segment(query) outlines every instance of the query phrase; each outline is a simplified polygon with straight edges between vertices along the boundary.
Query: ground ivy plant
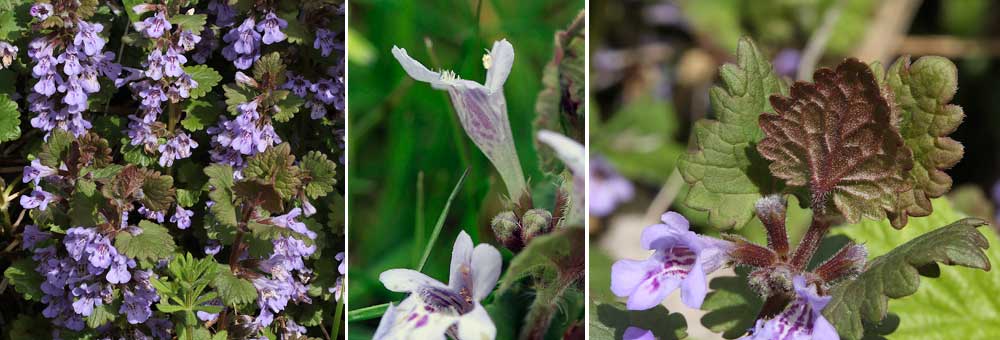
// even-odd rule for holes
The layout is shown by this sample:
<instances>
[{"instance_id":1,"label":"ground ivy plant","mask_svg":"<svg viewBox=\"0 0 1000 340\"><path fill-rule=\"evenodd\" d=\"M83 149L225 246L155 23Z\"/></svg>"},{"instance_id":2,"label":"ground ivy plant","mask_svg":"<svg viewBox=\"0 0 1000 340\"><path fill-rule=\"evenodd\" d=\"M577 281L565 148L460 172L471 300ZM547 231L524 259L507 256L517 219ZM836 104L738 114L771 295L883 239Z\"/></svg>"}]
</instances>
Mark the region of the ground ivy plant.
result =
<instances>
[{"instance_id":1,"label":"ground ivy plant","mask_svg":"<svg viewBox=\"0 0 1000 340\"><path fill-rule=\"evenodd\" d=\"M789 86L775 74L768 60L749 39L740 40L736 64L726 64L719 72L724 84L710 91L717 120L705 119L696 123L691 151L681 157L679 168L691 189L682 204L708 213L710 225L723 229L740 228L754 217L766 228L767 244L756 244L733 234L710 237L692 232L686 217L672 211L662 215L662 223L645 228L639 244L654 253L645 260L620 259L611 268L611 292L627 300L623 310L608 304L595 306L598 313L592 334L637 339L684 337L683 323L659 306L672 291L679 290L683 304L708 311L701 322L727 338L764 339L855 339L884 336L901 321L890 313L889 300L913 295L921 286L920 276L941 276L940 264L990 270L989 239L976 229L987 222L973 218L960 218L948 210L950 219L928 228L922 218L920 235L907 234L905 242L891 242L904 237L892 227L905 229L911 217L935 216L932 200L948 192L952 181L944 171L962 159L962 145L947 137L963 120L962 108L949 103L957 89L956 68L948 59L937 57L901 58L888 68L851 59L815 72L812 82L797 82ZM789 241L785 220L789 194L811 211L812 222L796 245ZM738 277L721 277L709 283L705 276L725 266L735 266ZM639 312L653 309L665 323L651 325ZM896 244L892 247L867 247L870 242ZM849 236L828 237L832 229ZM869 239L874 232L882 237Z\"/></svg>"},{"instance_id":2,"label":"ground ivy plant","mask_svg":"<svg viewBox=\"0 0 1000 340\"><path fill-rule=\"evenodd\" d=\"M432 71L410 56L404 48L394 47L391 52L409 76L448 93L465 133L493 165L506 188L503 208L492 217L490 228L510 259L505 272L502 252L491 244L476 244L463 230L453 244L449 279L447 283L420 273L443 224L447 208L442 212L419 265L413 269L392 269L381 273L380 280L387 290L410 293L404 300L352 311L349 320L356 321L382 317L373 339L429 338L484 339L535 339L583 336L582 322L584 313L582 285L584 277L583 178L585 174L584 129L583 119L585 16L582 12L565 30L556 33L552 61L547 65L541 82L545 85L536 102L535 140L546 175L528 183L514 144L503 87L515 61L515 41L497 40L481 59L487 74L483 83L462 79L452 71ZM461 186L461 180L452 193L452 199Z\"/></svg>"},{"instance_id":3,"label":"ground ivy plant","mask_svg":"<svg viewBox=\"0 0 1000 340\"><path fill-rule=\"evenodd\" d=\"M342 163L344 83L343 1L224 1L171 0L159 1L37 0L0 3L0 140L4 154L3 176L2 235L4 276L0 289L2 335L12 338L117 339L338 338L343 312L343 184L338 169Z\"/></svg>"}]
</instances>

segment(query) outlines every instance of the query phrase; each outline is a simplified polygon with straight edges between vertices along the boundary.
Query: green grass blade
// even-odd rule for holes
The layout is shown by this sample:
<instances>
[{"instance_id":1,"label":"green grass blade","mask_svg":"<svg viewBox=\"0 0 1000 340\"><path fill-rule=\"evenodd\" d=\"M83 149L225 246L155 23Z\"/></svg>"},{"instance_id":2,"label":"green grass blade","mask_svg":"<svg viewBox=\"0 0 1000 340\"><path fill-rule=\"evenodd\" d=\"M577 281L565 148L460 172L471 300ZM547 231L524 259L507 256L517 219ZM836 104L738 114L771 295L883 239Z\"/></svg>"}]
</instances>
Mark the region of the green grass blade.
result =
<instances>
[{"instance_id":1,"label":"green grass blade","mask_svg":"<svg viewBox=\"0 0 1000 340\"><path fill-rule=\"evenodd\" d=\"M434 244L439 236L449 209L452 202L457 194L460 190L469 172L468 167L463 173L450 195L445 205L438 218L431 235L426 244L423 255L416 269L417 271L421 271L430 255Z\"/></svg>"},{"instance_id":2,"label":"green grass blade","mask_svg":"<svg viewBox=\"0 0 1000 340\"><path fill-rule=\"evenodd\" d=\"M353 310L349 311L347 316L348 322L355 322L368 320L377 318L381 317L388 308L389 304L385 302L385 304L376 305Z\"/></svg>"}]
</instances>

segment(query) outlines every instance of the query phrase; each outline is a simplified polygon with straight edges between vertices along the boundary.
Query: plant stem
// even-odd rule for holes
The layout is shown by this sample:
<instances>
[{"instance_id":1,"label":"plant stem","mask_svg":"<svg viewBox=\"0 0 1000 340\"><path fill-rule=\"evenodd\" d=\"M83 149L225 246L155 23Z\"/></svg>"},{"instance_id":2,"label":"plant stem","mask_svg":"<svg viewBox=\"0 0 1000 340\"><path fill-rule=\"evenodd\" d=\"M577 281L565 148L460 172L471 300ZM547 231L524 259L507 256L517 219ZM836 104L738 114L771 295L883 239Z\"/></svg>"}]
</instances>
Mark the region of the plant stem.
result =
<instances>
[{"instance_id":1,"label":"plant stem","mask_svg":"<svg viewBox=\"0 0 1000 340\"><path fill-rule=\"evenodd\" d=\"M519 339L542 340L549 329L552 320L557 310L557 302L568 288L573 284L575 280L569 279L565 279L561 276L554 281L555 286L545 288L537 290L537 294L529 309L528 313L525 318L526 323L520 335Z\"/></svg>"},{"instance_id":2,"label":"plant stem","mask_svg":"<svg viewBox=\"0 0 1000 340\"><path fill-rule=\"evenodd\" d=\"M808 264L817 250L822 239L830 229L830 225L819 214L815 214L811 224L797 247L791 262L793 268L799 271L805 270Z\"/></svg>"},{"instance_id":3,"label":"plant stem","mask_svg":"<svg viewBox=\"0 0 1000 340\"><path fill-rule=\"evenodd\" d=\"M179 110L179 106L175 103L171 103L169 104L168 127L168 131L172 133L175 128L180 114Z\"/></svg>"},{"instance_id":4,"label":"plant stem","mask_svg":"<svg viewBox=\"0 0 1000 340\"><path fill-rule=\"evenodd\" d=\"M389 304L385 302L385 304L376 305L362 308L358 309L352 309L348 314L348 322L352 322L363 321L377 318L382 316L388 308Z\"/></svg>"},{"instance_id":5,"label":"plant stem","mask_svg":"<svg viewBox=\"0 0 1000 340\"><path fill-rule=\"evenodd\" d=\"M344 317L343 313L344 309L344 298L343 294L339 300L338 300L336 309L335 314L335 318L333 323L333 327L331 333L334 339L338 338L341 322Z\"/></svg>"}]
</instances>

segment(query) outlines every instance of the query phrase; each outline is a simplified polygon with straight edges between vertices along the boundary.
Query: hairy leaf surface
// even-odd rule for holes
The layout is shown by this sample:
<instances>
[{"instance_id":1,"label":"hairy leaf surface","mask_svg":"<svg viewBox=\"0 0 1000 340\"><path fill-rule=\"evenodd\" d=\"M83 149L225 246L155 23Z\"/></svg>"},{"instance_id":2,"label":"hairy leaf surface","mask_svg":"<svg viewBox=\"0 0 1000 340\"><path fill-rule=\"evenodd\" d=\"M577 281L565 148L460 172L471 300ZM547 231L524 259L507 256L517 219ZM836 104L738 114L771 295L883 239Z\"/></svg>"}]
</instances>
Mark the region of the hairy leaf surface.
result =
<instances>
[{"instance_id":1,"label":"hairy leaf surface","mask_svg":"<svg viewBox=\"0 0 1000 340\"><path fill-rule=\"evenodd\" d=\"M755 146L764 136L757 122L761 113L772 111L768 96L788 93L785 84L775 74L767 56L760 52L749 38L739 40L737 52L737 65L726 64L719 70L724 86L713 88L709 94L717 120L704 119L697 122L694 129L695 138L691 150L680 158L678 168L691 188L683 204L695 209L708 212L710 225L725 229L740 228L753 217L755 202L765 193L775 191L774 184L763 159L758 155Z\"/></svg>"},{"instance_id":2,"label":"hairy leaf surface","mask_svg":"<svg viewBox=\"0 0 1000 340\"><path fill-rule=\"evenodd\" d=\"M890 215L894 227L900 228L906 225L907 216L928 216L932 210L930 199L942 196L950 190L953 180L945 171L961 161L964 151L962 144L946 136L957 130L965 116L960 106L949 104L957 91L957 70L954 64L946 58L933 56L924 57L911 64L908 55L896 61L887 71L884 82L892 92L900 117L900 132L906 144L913 153L914 165L906 177L911 189L900 193L895 211Z\"/></svg>"},{"instance_id":3,"label":"hairy leaf surface","mask_svg":"<svg viewBox=\"0 0 1000 340\"><path fill-rule=\"evenodd\" d=\"M143 231L137 235L133 235L127 232L119 233L115 240L115 247L124 254L142 261L153 261L166 258L172 255L176 246L172 237L166 228L158 224L144 220L137 225Z\"/></svg>"},{"instance_id":4,"label":"hairy leaf surface","mask_svg":"<svg viewBox=\"0 0 1000 340\"><path fill-rule=\"evenodd\" d=\"M878 83L869 66L854 59L847 59L834 70L823 68L814 73L815 83L798 82L791 87L790 96L771 96L771 104L777 113L761 115L760 126L766 136L757 147L763 157L771 161L770 169L774 176L784 179L789 186L807 188L811 195L811 206L820 213L834 215L838 213L851 223L856 223L863 217L878 220L886 218L886 211L894 211L896 194L906 189L906 182L903 176L912 166L912 153L906 148L895 124L890 103L882 94Z\"/></svg>"},{"instance_id":5,"label":"hairy leaf surface","mask_svg":"<svg viewBox=\"0 0 1000 340\"><path fill-rule=\"evenodd\" d=\"M984 250L989 247L987 239L975 228L987 224L982 219L966 218L940 228L924 233L872 260L865 272L859 275L857 279L835 286L830 293L834 297L822 313L835 325L843 339L860 339L863 334L863 321L877 323L887 315L889 298L898 299L914 294L921 285L920 274L921 270L936 268L938 263L987 270L992 266ZM890 228L864 227L850 227L848 234L859 240L880 240L872 234L885 230L894 231ZM881 242L897 239L896 235L886 235ZM949 280L948 276L936 280ZM906 316L901 315L905 321Z\"/></svg>"}]
</instances>

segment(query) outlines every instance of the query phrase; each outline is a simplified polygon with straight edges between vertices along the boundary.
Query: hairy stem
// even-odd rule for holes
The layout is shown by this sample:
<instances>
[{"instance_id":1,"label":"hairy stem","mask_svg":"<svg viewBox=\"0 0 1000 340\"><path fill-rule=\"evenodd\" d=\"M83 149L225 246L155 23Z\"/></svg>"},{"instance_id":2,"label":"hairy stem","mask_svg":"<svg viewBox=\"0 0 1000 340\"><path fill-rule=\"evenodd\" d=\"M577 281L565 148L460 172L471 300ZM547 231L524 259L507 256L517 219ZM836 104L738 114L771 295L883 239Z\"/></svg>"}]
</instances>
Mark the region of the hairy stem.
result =
<instances>
[{"instance_id":1,"label":"hairy stem","mask_svg":"<svg viewBox=\"0 0 1000 340\"><path fill-rule=\"evenodd\" d=\"M796 250L791 262L793 268L799 271L805 270L808 264L818 249L822 239L830 229L830 224L824 220L818 215L814 215L812 222L796 249Z\"/></svg>"},{"instance_id":2,"label":"hairy stem","mask_svg":"<svg viewBox=\"0 0 1000 340\"><path fill-rule=\"evenodd\" d=\"M525 318L525 325L520 335L520 339L525 340L540 340L544 338L550 326L552 320L557 310L557 302L568 288L572 285L575 280L566 279L560 278L554 282L554 286L544 288L537 291L537 295L529 308L528 314Z\"/></svg>"}]
</instances>

